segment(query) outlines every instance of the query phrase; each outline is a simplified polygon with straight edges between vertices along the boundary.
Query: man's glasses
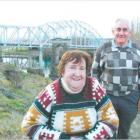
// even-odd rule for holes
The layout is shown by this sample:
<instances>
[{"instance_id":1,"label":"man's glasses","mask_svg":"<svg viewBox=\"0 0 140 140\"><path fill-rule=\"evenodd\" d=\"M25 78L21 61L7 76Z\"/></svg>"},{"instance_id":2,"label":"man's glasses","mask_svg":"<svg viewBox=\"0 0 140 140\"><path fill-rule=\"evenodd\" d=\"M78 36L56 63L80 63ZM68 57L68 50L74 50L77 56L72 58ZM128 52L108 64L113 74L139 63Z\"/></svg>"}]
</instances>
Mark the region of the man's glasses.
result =
<instances>
[{"instance_id":1,"label":"man's glasses","mask_svg":"<svg viewBox=\"0 0 140 140\"><path fill-rule=\"evenodd\" d=\"M120 32L122 29L123 32L127 32L128 30L128 28L118 28L120 27L116 28L116 31Z\"/></svg>"}]
</instances>

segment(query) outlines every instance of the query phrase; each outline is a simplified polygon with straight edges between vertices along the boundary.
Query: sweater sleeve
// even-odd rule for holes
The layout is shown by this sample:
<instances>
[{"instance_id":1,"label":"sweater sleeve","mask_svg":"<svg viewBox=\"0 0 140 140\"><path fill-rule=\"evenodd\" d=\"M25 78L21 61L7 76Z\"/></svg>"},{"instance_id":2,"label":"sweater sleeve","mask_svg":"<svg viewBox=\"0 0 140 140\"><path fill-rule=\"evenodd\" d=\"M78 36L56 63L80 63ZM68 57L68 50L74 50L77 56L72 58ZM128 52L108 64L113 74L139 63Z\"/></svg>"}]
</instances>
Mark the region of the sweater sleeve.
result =
<instances>
[{"instance_id":1,"label":"sweater sleeve","mask_svg":"<svg viewBox=\"0 0 140 140\"><path fill-rule=\"evenodd\" d=\"M100 77L102 73L102 68L100 64L101 56L101 48L98 48L95 53L94 58L92 64L91 73L92 77L96 77L98 80L99 81L100 81Z\"/></svg>"},{"instance_id":2,"label":"sweater sleeve","mask_svg":"<svg viewBox=\"0 0 140 140\"><path fill-rule=\"evenodd\" d=\"M138 72L138 88L140 92L140 65L139 63Z\"/></svg>"},{"instance_id":3,"label":"sweater sleeve","mask_svg":"<svg viewBox=\"0 0 140 140\"><path fill-rule=\"evenodd\" d=\"M93 95L93 99L96 99L97 104L96 105L97 117L97 121L95 125L85 136L85 138L90 140L99 139L104 139L113 138L113 137L117 132L118 127L119 123L119 120L115 110L110 99L109 98L105 93L105 90L100 86L98 81L95 79L94 78Z\"/></svg>"},{"instance_id":4,"label":"sweater sleeve","mask_svg":"<svg viewBox=\"0 0 140 140\"><path fill-rule=\"evenodd\" d=\"M50 126L49 118L51 115L51 107L53 103L53 97L51 92L47 92L49 91L46 89L44 89L34 101L30 108L29 109L24 117L24 118L22 122L21 128L22 132L24 132L30 139L35 140L52 139L57 140L61 138L68 138L68 136L63 133L62 133L59 131L55 130L51 127Z\"/></svg>"}]
</instances>

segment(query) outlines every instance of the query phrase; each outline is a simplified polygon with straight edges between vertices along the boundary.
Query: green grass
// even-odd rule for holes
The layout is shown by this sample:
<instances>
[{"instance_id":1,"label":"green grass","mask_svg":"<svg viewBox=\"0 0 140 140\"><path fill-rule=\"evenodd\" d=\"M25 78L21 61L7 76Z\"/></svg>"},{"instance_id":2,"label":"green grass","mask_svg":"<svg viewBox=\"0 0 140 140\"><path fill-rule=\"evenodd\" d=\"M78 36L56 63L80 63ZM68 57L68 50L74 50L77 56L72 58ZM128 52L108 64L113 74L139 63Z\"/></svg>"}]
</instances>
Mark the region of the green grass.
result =
<instances>
[{"instance_id":1,"label":"green grass","mask_svg":"<svg viewBox=\"0 0 140 140\"><path fill-rule=\"evenodd\" d=\"M7 139L16 140L25 139L26 137L22 135L21 131L20 130L22 120L25 114L29 107L32 103L34 99L37 95L47 84L51 82L51 80L50 79L46 79L43 77L39 75L31 74L26 74L22 72L20 73L21 75L22 88L15 88L13 84L5 78L4 74L3 73L5 70L4 65L2 66L1 64L2 68L2 72L0 68L0 139ZM8 68L6 65L6 69Z\"/></svg>"}]
</instances>

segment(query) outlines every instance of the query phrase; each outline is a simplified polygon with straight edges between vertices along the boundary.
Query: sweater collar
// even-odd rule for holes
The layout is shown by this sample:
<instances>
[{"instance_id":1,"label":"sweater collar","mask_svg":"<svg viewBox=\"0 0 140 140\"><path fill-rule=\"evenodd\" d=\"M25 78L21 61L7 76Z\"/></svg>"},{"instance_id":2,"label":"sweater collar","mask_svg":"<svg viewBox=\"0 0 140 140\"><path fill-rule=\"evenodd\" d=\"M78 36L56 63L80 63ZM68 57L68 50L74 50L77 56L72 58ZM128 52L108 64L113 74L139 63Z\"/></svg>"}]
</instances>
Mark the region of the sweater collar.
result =
<instances>
[{"instance_id":1,"label":"sweater collar","mask_svg":"<svg viewBox=\"0 0 140 140\"><path fill-rule=\"evenodd\" d=\"M73 92L68 86L64 80L63 76L61 79L62 86L66 92L73 94L76 94L80 93L83 89L81 91L77 92Z\"/></svg>"}]
</instances>

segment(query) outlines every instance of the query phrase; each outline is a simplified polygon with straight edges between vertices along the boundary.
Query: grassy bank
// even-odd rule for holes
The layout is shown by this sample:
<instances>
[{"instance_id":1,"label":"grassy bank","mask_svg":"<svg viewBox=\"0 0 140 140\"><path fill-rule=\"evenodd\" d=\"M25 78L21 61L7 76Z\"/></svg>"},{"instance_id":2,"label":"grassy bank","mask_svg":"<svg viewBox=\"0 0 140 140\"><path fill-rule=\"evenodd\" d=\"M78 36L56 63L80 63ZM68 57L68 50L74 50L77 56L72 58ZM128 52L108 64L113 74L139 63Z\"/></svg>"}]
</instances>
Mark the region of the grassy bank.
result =
<instances>
[{"instance_id":1,"label":"grassy bank","mask_svg":"<svg viewBox=\"0 0 140 140\"><path fill-rule=\"evenodd\" d=\"M21 78L20 83L21 81L21 86L20 88L16 88L14 84L9 80L8 81L4 73L5 71L8 67L7 65L0 64L1 69L0 70L0 139L9 139L14 140L19 139L17 140L26 139L26 137L21 134L20 129L21 122L25 113L31 104L34 99L34 98L42 88L44 88L51 80L45 78L39 75L32 74L20 72L20 76Z\"/></svg>"}]
</instances>

